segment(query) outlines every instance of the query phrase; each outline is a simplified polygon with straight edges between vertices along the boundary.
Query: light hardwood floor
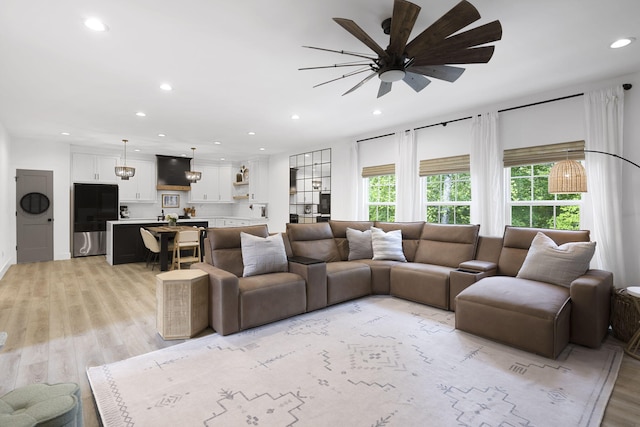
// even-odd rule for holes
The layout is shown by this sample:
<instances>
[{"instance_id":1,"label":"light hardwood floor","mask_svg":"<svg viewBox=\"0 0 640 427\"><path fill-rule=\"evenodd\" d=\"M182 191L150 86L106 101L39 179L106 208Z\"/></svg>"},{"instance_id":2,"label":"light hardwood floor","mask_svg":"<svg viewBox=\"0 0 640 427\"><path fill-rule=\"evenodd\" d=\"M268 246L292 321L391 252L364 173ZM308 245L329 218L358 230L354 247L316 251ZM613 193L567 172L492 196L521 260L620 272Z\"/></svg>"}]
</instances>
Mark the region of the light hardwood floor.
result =
<instances>
[{"instance_id":1,"label":"light hardwood floor","mask_svg":"<svg viewBox=\"0 0 640 427\"><path fill-rule=\"evenodd\" d=\"M26 384L44 382L76 382L81 385L85 426L92 427L99 424L85 368L112 362L177 344L183 341L164 341L157 333L155 325L155 276L158 272L145 267L144 263L109 266L102 256L11 266L0 283L0 330L8 333L7 343L0 351L0 395ZM603 426L640 426L640 362L625 355L615 387L604 417ZM213 333L209 328L203 334ZM610 337L610 342L618 342Z\"/></svg>"}]
</instances>

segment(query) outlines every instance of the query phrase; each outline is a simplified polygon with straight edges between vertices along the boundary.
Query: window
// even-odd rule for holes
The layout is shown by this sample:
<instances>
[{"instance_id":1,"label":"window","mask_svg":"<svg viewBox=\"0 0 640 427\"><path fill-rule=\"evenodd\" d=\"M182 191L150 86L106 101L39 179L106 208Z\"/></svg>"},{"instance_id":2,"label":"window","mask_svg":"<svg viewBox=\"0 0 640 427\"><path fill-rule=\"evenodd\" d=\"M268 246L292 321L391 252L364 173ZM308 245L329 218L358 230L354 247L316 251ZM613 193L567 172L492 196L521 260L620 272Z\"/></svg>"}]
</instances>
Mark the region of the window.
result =
<instances>
[{"instance_id":1,"label":"window","mask_svg":"<svg viewBox=\"0 0 640 427\"><path fill-rule=\"evenodd\" d=\"M426 217L426 221L431 223L454 224L470 224L471 183L469 172L462 172L458 173L454 173L433 175L422 177L423 183Z\"/></svg>"},{"instance_id":2,"label":"window","mask_svg":"<svg viewBox=\"0 0 640 427\"><path fill-rule=\"evenodd\" d=\"M510 187L508 221L512 225L517 226L556 229L578 230L580 226L580 210L582 202L581 194L548 194L548 176L554 162L567 158L579 161L584 159L584 140L556 144L505 150L504 155L504 165L507 170Z\"/></svg>"},{"instance_id":3,"label":"window","mask_svg":"<svg viewBox=\"0 0 640 427\"><path fill-rule=\"evenodd\" d=\"M510 186L510 194L509 209L511 225L517 226L556 229L577 230L580 226L581 194L548 194L548 175L554 163L545 163L508 167Z\"/></svg>"},{"instance_id":4,"label":"window","mask_svg":"<svg viewBox=\"0 0 640 427\"><path fill-rule=\"evenodd\" d=\"M365 188L367 189L366 200L366 205L368 213L368 217L370 221L375 221L394 222L396 210L396 177L394 173L393 175L382 175L366 178L366 183Z\"/></svg>"},{"instance_id":5,"label":"window","mask_svg":"<svg viewBox=\"0 0 640 427\"><path fill-rule=\"evenodd\" d=\"M422 183L425 218L427 222L447 224L470 224L471 182L469 170L470 166L470 155L465 155L420 161L419 173L422 178Z\"/></svg>"}]
</instances>

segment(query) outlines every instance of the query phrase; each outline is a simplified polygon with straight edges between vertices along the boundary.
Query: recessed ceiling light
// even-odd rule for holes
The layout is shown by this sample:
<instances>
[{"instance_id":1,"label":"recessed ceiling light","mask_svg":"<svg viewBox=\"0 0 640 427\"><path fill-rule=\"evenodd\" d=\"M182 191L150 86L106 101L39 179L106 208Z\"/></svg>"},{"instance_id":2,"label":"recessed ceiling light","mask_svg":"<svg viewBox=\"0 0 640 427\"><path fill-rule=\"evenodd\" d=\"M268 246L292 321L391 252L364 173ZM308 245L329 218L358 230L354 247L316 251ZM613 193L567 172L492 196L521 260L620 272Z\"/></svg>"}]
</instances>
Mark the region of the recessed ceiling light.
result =
<instances>
[{"instance_id":1,"label":"recessed ceiling light","mask_svg":"<svg viewBox=\"0 0 640 427\"><path fill-rule=\"evenodd\" d=\"M92 17L85 20L84 23L85 26L90 29L97 32L103 32L108 31L109 27L100 20L100 19L93 17Z\"/></svg>"},{"instance_id":2,"label":"recessed ceiling light","mask_svg":"<svg viewBox=\"0 0 640 427\"><path fill-rule=\"evenodd\" d=\"M140 117L144 117L147 115L143 112L136 112L136 115Z\"/></svg>"},{"instance_id":3,"label":"recessed ceiling light","mask_svg":"<svg viewBox=\"0 0 640 427\"><path fill-rule=\"evenodd\" d=\"M167 134L159 133L158 136L161 137L165 137L166 135Z\"/></svg>"},{"instance_id":4,"label":"recessed ceiling light","mask_svg":"<svg viewBox=\"0 0 640 427\"><path fill-rule=\"evenodd\" d=\"M180 155L183 157L187 157L187 154L184 153Z\"/></svg>"},{"instance_id":5,"label":"recessed ceiling light","mask_svg":"<svg viewBox=\"0 0 640 427\"><path fill-rule=\"evenodd\" d=\"M220 160L223 161L226 159L223 157L221 157Z\"/></svg>"},{"instance_id":6,"label":"recessed ceiling light","mask_svg":"<svg viewBox=\"0 0 640 427\"><path fill-rule=\"evenodd\" d=\"M251 131L247 133L249 134L247 135L253 135L251 136L255 135L255 132Z\"/></svg>"},{"instance_id":7,"label":"recessed ceiling light","mask_svg":"<svg viewBox=\"0 0 640 427\"><path fill-rule=\"evenodd\" d=\"M372 114L375 115L380 115L382 114L381 110L374 110Z\"/></svg>"},{"instance_id":8,"label":"recessed ceiling light","mask_svg":"<svg viewBox=\"0 0 640 427\"><path fill-rule=\"evenodd\" d=\"M172 90L172 86L171 85L167 83L164 83L160 85L160 89L161 89L165 91L170 91Z\"/></svg>"},{"instance_id":9,"label":"recessed ceiling light","mask_svg":"<svg viewBox=\"0 0 640 427\"><path fill-rule=\"evenodd\" d=\"M71 134L68 132L61 132L61 135L68 136Z\"/></svg>"},{"instance_id":10,"label":"recessed ceiling light","mask_svg":"<svg viewBox=\"0 0 640 427\"><path fill-rule=\"evenodd\" d=\"M258 149L261 151L265 151L267 149L263 147L262 147Z\"/></svg>"},{"instance_id":11,"label":"recessed ceiling light","mask_svg":"<svg viewBox=\"0 0 640 427\"><path fill-rule=\"evenodd\" d=\"M216 145L221 145L221 142L219 141L214 141L213 144Z\"/></svg>"},{"instance_id":12,"label":"recessed ceiling light","mask_svg":"<svg viewBox=\"0 0 640 427\"><path fill-rule=\"evenodd\" d=\"M301 117L297 114L293 114L291 117L292 120L299 120L300 118Z\"/></svg>"},{"instance_id":13,"label":"recessed ceiling light","mask_svg":"<svg viewBox=\"0 0 640 427\"><path fill-rule=\"evenodd\" d=\"M615 49L624 47L630 44L634 41L635 41L635 38L631 37L627 37L629 38L622 38L617 40L610 45L610 47Z\"/></svg>"},{"instance_id":14,"label":"recessed ceiling light","mask_svg":"<svg viewBox=\"0 0 640 427\"><path fill-rule=\"evenodd\" d=\"M142 150L138 149L134 149L135 152L139 152Z\"/></svg>"}]
</instances>

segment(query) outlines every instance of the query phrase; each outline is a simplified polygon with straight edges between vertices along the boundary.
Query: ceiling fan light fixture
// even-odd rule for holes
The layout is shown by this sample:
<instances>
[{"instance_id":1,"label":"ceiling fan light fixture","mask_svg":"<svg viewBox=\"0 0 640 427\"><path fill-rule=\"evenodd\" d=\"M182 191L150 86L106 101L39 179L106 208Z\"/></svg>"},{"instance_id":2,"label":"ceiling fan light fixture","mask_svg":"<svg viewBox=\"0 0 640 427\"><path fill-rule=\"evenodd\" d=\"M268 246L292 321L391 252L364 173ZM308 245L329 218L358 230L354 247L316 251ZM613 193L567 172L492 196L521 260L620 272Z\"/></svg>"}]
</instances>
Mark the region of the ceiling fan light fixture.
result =
<instances>
[{"instance_id":1,"label":"ceiling fan light fixture","mask_svg":"<svg viewBox=\"0 0 640 427\"><path fill-rule=\"evenodd\" d=\"M402 80L405 76L405 71L401 69L389 69L379 74L379 77L383 82L390 83Z\"/></svg>"}]
</instances>

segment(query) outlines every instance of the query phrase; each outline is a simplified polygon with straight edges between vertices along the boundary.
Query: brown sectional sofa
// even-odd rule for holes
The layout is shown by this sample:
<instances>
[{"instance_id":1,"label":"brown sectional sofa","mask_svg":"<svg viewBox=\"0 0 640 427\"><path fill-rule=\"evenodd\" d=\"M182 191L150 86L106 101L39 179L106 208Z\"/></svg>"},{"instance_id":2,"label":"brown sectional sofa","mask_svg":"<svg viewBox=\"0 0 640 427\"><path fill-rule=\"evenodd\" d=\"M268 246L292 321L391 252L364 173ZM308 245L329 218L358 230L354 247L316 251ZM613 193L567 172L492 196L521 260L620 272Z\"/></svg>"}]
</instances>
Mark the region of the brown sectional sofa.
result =
<instances>
[{"instance_id":1,"label":"brown sectional sofa","mask_svg":"<svg viewBox=\"0 0 640 427\"><path fill-rule=\"evenodd\" d=\"M287 224L287 231L282 235L289 260L287 272L272 273L242 278L242 257L240 233L244 232L262 237L269 236L266 226L209 229L205 245L205 262L191 265L207 272L210 278L210 326L219 333L225 335L345 301L373 294L387 294L448 310L456 310L456 325L459 329L553 358L570 342L593 347L599 346L607 331L612 273L591 269L568 288L515 277L526 256L532 240L538 230L513 227L507 227L503 238L480 236L478 225L443 225L420 222L400 223L331 220L327 223L303 224ZM402 230L402 249L407 262L369 259L349 260L349 245L346 228L364 231L374 226L385 231ZM541 230L559 244L572 241L589 241L589 232Z\"/></svg>"}]
</instances>

